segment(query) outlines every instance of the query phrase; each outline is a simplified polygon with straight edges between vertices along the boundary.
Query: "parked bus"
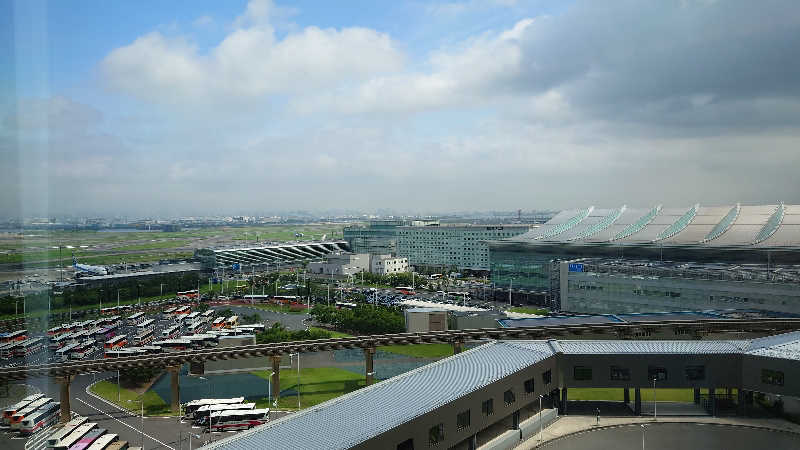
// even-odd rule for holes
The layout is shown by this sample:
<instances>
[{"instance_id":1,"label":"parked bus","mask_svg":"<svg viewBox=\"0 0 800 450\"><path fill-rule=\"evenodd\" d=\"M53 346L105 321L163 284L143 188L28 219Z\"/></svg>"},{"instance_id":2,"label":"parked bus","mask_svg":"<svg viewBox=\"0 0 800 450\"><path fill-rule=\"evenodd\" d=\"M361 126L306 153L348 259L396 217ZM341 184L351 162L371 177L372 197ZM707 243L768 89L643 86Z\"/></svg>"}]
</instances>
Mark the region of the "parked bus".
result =
<instances>
[{"instance_id":1,"label":"parked bus","mask_svg":"<svg viewBox=\"0 0 800 450\"><path fill-rule=\"evenodd\" d=\"M180 326L176 325L168 328L162 331L162 338L167 339L171 339L177 337L180 333Z\"/></svg>"},{"instance_id":2,"label":"parked bus","mask_svg":"<svg viewBox=\"0 0 800 450\"><path fill-rule=\"evenodd\" d=\"M234 315L226 319L225 323L225 327L227 328L231 328L231 329L239 325L239 317Z\"/></svg>"},{"instance_id":3,"label":"parked bus","mask_svg":"<svg viewBox=\"0 0 800 450\"><path fill-rule=\"evenodd\" d=\"M184 324L188 324L194 321L200 316L200 312L192 312L188 314L182 319Z\"/></svg>"},{"instance_id":4,"label":"parked bus","mask_svg":"<svg viewBox=\"0 0 800 450\"><path fill-rule=\"evenodd\" d=\"M255 403L243 403L239 404L226 404L206 405L202 406L195 411L193 415L193 420L196 425L205 425L208 421L210 415L215 412L233 410L251 410L255 409Z\"/></svg>"},{"instance_id":5,"label":"parked bus","mask_svg":"<svg viewBox=\"0 0 800 450\"><path fill-rule=\"evenodd\" d=\"M104 347L106 349L111 349L123 347L128 344L127 343L126 335L119 335L105 342Z\"/></svg>"},{"instance_id":6,"label":"parked bus","mask_svg":"<svg viewBox=\"0 0 800 450\"><path fill-rule=\"evenodd\" d=\"M297 296L283 295L276 295L271 297L274 302L286 305L287 304L296 303L301 299Z\"/></svg>"},{"instance_id":7,"label":"parked bus","mask_svg":"<svg viewBox=\"0 0 800 450\"><path fill-rule=\"evenodd\" d=\"M80 343L78 343L73 347L69 353L69 358L72 359L81 360L85 358L93 352L95 344L95 341L91 339L87 339Z\"/></svg>"},{"instance_id":8,"label":"parked bus","mask_svg":"<svg viewBox=\"0 0 800 450\"><path fill-rule=\"evenodd\" d=\"M34 402L45 397L42 393L29 395L18 402L5 408L2 414L2 423L5 425L9 425L12 416Z\"/></svg>"},{"instance_id":9,"label":"parked bus","mask_svg":"<svg viewBox=\"0 0 800 450\"><path fill-rule=\"evenodd\" d=\"M178 292L176 294L179 299L197 299L199 295L198 290L194 289L196 290L193 290Z\"/></svg>"},{"instance_id":10,"label":"parked bus","mask_svg":"<svg viewBox=\"0 0 800 450\"><path fill-rule=\"evenodd\" d=\"M14 356L15 350L20 345L20 341L9 342L5 343L0 346L0 357L4 359L10 358Z\"/></svg>"},{"instance_id":11,"label":"parked bus","mask_svg":"<svg viewBox=\"0 0 800 450\"><path fill-rule=\"evenodd\" d=\"M256 409L252 410L232 410L215 412L210 415L210 431L224 431L249 429L267 423L269 419L269 409Z\"/></svg>"},{"instance_id":12,"label":"parked bus","mask_svg":"<svg viewBox=\"0 0 800 450\"><path fill-rule=\"evenodd\" d=\"M205 318L210 320L214 315L215 314L214 310L210 309L202 313L201 316Z\"/></svg>"},{"instance_id":13,"label":"parked bus","mask_svg":"<svg viewBox=\"0 0 800 450\"><path fill-rule=\"evenodd\" d=\"M152 329L146 329L141 331L140 331L134 339L134 345L138 345L138 346L149 343L154 339L154 333Z\"/></svg>"},{"instance_id":14,"label":"parked bus","mask_svg":"<svg viewBox=\"0 0 800 450\"><path fill-rule=\"evenodd\" d=\"M48 438L46 442L47 448L52 448L58 444L62 439L70 434L78 427L86 423L88 420L87 418L82 416L78 416L65 424Z\"/></svg>"},{"instance_id":15,"label":"parked bus","mask_svg":"<svg viewBox=\"0 0 800 450\"><path fill-rule=\"evenodd\" d=\"M54 424L58 421L60 413L60 404L56 402L52 403L47 403L33 413L26 416L21 422L20 433L23 435L31 435Z\"/></svg>"},{"instance_id":16,"label":"parked bus","mask_svg":"<svg viewBox=\"0 0 800 450\"><path fill-rule=\"evenodd\" d=\"M116 336L116 333L119 327L115 325L108 325L103 328L95 333L95 339L102 341L106 341Z\"/></svg>"},{"instance_id":17,"label":"parked bus","mask_svg":"<svg viewBox=\"0 0 800 450\"><path fill-rule=\"evenodd\" d=\"M200 399L191 401L184 404L184 409L186 416L193 417L194 414L200 407L208 405L229 405L240 404L244 401L244 397L237 397L233 398Z\"/></svg>"},{"instance_id":18,"label":"parked bus","mask_svg":"<svg viewBox=\"0 0 800 450\"><path fill-rule=\"evenodd\" d=\"M44 340L42 337L34 337L36 338L31 338L21 342L21 343L14 348L14 356L20 357L24 357L41 352L45 349Z\"/></svg>"},{"instance_id":19,"label":"parked bus","mask_svg":"<svg viewBox=\"0 0 800 450\"><path fill-rule=\"evenodd\" d=\"M86 450L103 450L107 448L110 444L118 440L118 434L105 434L100 437L93 442Z\"/></svg>"},{"instance_id":20,"label":"parked bus","mask_svg":"<svg viewBox=\"0 0 800 450\"><path fill-rule=\"evenodd\" d=\"M51 440L49 438L47 444L49 448L56 450L68 450L80 440L88 433L97 428L97 423L85 423L76 427L75 427L73 431L58 439L58 441L51 444Z\"/></svg>"},{"instance_id":21,"label":"parked bus","mask_svg":"<svg viewBox=\"0 0 800 450\"><path fill-rule=\"evenodd\" d=\"M252 295L248 294L243 296L243 300L246 302L251 303L263 303L270 300L271 296L270 295L266 295L254 294Z\"/></svg>"},{"instance_id":22,"label":"parked bus","mask_svg":"<svg viewBox=\"0 0 800 450\"><path fill-rule=\"evenodd\" d=\"M141 312L137 312L128 317L128 323L131 325L135 325L146 319L145 313Z\"/></svg>"},{"instance_id":23,"label":"parked bus","mask_svg":"<svg viewBox=\"0 0 800 450\"><path fill-rule=\"evenodd\" d=\"M416 294L414 288L405 286L400 286L395 288L395 290L399 293L406 295L414 295Z\"/></svg>"},{"instance_id":24,"label":"parked bus","mask_svg":"<svg viewBox=\"0 0 800 450\"><path fill-rule=\"evenodd\" d=\"M257 323L255 324L240 325L236 327L235 326L235 330L243 330L247 331L251 333L260 333L265 331L266 327L263 323Z\"/></svg>"},{"instance_id":25,"label":"parked bus","mask_svg":"<svg viewBox=\"0 0 800 450\"><path fill-rule=\"evenodd\" d=\"M73 445L68 450L84 450L88 448L94 441L98 439L105 434L106 434L107 430L102 428L96 428L91 430L87 433L79 440Z\"/></svg>"},{"instance_id":26,"label":"parked bus","mask_svg":"<svg viewBox=\"0 0 800 450\"><path fill-rule=\"evenodd\" d=\"M126 441L116 441L112 443L107 447L106 446L106 450L127 450L133 447L129 447L129 443Z\"/></svg>"},{"instance_id":27,"label":"parked bus","mask_svg":"<svg viewBox=\"0 0 800 450\"><path fill-rule=\"evenodd\" d=\"M55 336L59 335L64 332L64 327L60 326L56 326L48 330L47 333L48 336Z\"/></svg>"},{"instance_id":28,"label":"parked bus","mask_svg":"<svg viewBox=\"0 0 800 450\"><path fill-rule=\"evenodd\" d=\"M187 333L190 334L200 334L204 332L206 327L206 323L202 321L198 321L194 322L189 325Z\"/></svg>"},{"instance_id":29,"label":"parked bus","mask_svg":"<svg viewBox=\"0 0 800 450\"><path fill-rule=\"evenodd\" d=\"M339 302L335 302L335 307L338 309L353 309L357 307L357 303Z\"/></svg>"},{"instance_id":30,"label":"parked bus","mask_svg":"<svg viewBox=\"0 0 800 450\"><path fill-rule=\"evenodd\" d=\"M27 330L16 330L18 331L11 332L2 337L2 342L6 343L8 342L25 340L27 337Z\"/></svg>"},{"instance_id":31,"label":"parked bus","mask_svg":"<svg viewBox=\"0 0 800 450\"><path fill-rule=\"evenodd\" d=\"M179 307L173 311L173 315L181 315L190 314L191 310L190 306L181 306Z\"/></svg>"},{"instance_id":32,"label":"parked bus","mask_svg":"<svg viewBox=\"0 0 800 450\"><path fill-rule=\"evenodd\" d=\"M43 397L31 403L24 408L18 411L12 415L9 421L9 426L14 430L19 430L21 426L21 421L27 416L31 414L43 406L52 401L52 399L48 397Z\"/></svg>"},{"instance_id":33,"label":"parked bus","mask_svg":"<svg viewBox=\"0 0 800 450\"><path fill-rule=\"evenodd\" d=\"M143 321L137 325L137 330L142 331L142 330L151 329L153 328L155 324L155 320L153 319L149 319Z\"/></svg>"},{"instance_id":34,"label":"parked bus","mask_svg":"<svg viewBox=\"0 0 800 450\"><path fill-rule=\"evenodd\" d=\"M217 329L223 328L225 327L226 319L225 317L217 317L212 323L212 328Z\"/></svg>"},{"instance_id":35,"label":"parked bus","mask_svg":"<svg viewBox=\"0 0 800 450\"><path fill-rule=\"evenodd\" d=\"M153 346L157 346L161 348L166 352L185 351L191 346L191 342L187 339L180 339L172 339L157 341L152 343Z\"/></svg>"},{"instance_id":36,"label":"parked bus","mask_svg":"<svg viewBox=\"0 0 800 450\"><path fill-rule=\"evenodd\" d=\"M55 353L56 359L63 361L67 361L70 355L74 349L81 345L78 343L70 343L58 349Z\"/></svg>"}]
</instances>

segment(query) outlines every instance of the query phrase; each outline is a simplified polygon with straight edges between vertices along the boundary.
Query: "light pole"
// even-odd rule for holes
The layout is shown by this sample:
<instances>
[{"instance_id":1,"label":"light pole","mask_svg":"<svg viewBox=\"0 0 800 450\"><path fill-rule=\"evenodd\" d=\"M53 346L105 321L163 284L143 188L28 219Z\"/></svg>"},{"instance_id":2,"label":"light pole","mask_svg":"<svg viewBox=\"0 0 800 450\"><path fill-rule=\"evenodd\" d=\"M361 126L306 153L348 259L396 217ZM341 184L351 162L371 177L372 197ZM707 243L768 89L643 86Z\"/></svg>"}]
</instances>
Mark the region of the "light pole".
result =
<instances>
[{"instance_id":1,"label":"light pole","mask_svg":"<svg viewBox=\"0 0 800 450\"><path fill-rule=\"evenodd\" d=\"M143 400L137 400L133 399L135 400L127 400L128 403L135 402L140 402L141 412L140 419L141 417L140 432L140 445L144 450L143 437L144 436L143 429Z\"/></svg>"},{"instance_id":2,"label":"light pole","mask_svg":"<svg viewBox=\"0 0 800 450\"><path fill-rule=\"evenodd\" d=\"M271 404L272 404L271 395L271 379L275 374L275 372L270 372L270 374L268 377L268 403ZM276 402L277 404L277 400L276 398ZM272 405L275 406L277 405Z\"/></svg>"},{"instance_id":3,"label":"light pole","mask_svg":"<svg viewBox=\"0 0 800 450\"><path fill-rule=\"evenodd\" d=\"M654 401L653 399L654 405L654 421L657 421L657 409L656 388L656 381L657 377L655 375L653 378L653 391Z\"/></svg>"},{"instance_id":4,"label":"light pole","mask_svg":"<svg viewBox=\"0 0 800 450\"><path fill-rule=\"evenodd\" d=\"M642 435L642 450L645 450L645 424L643 424L641 425Z\"/></svg>"},{"instance_id":5,"label":"light pole","mask_svg":"<svg viewBox=\"0 0 800 450\"><path fill-rule=\"evenodd\" d=\"M541 443L543 426L542 423L542 403L543 395L540 394L539 397L539 424L540 422L539 439L538 439Z\"/></svg>"}]
</instances>

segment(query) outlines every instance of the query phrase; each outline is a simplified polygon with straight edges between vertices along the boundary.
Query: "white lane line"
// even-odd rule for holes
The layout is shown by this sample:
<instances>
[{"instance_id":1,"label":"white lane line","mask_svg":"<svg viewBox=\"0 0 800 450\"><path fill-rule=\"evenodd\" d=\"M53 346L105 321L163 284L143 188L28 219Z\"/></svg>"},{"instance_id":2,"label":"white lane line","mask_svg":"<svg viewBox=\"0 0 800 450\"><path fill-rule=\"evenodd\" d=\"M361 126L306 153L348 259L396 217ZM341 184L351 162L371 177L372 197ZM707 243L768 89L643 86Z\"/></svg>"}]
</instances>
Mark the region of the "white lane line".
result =
<instances>
[{"instance_id":1,"label":"white lane line","mask_svg":"<svg viewBox=\"0 0 800 450\"><path fill-rule=\"evenodd\" d=\"M104 414L110 418L131 429L138 433L140 433L154 441L171 450L175 450L174 448L151 436L146 433L141 433L141 431L129 425L110 415L106 412L83 400L79 398L74 399L93 409Z\"/></svg>"}]
</instances>

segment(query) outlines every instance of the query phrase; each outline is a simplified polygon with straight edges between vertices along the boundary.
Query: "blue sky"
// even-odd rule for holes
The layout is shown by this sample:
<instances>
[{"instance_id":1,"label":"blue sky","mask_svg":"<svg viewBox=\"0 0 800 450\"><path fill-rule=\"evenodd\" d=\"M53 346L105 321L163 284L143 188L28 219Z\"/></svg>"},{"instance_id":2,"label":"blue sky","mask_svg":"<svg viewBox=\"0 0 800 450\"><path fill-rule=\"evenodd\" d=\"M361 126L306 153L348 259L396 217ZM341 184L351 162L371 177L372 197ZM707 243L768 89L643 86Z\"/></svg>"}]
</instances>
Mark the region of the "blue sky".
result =
<instances>
[{"instance_id":1,"label":"blue sky","mask_svg":"<svg viewBox=\"0 0 800 450\"><path fill-rule=\"evenodd\" d=\"M793 53L800 44L800 5L788 0L767 2L690 0L661 2L481 0L434 2L203 1L133 2L31 0L3 2L0 13L0 145L4 174L0 207L15 214L49 213L155 215L274 212L290 209L393 209L412 212L568 207L590 203L598 206L797 201L800 183L790 169L799 163L800 65Z\"/></svg>"}]
</instances>

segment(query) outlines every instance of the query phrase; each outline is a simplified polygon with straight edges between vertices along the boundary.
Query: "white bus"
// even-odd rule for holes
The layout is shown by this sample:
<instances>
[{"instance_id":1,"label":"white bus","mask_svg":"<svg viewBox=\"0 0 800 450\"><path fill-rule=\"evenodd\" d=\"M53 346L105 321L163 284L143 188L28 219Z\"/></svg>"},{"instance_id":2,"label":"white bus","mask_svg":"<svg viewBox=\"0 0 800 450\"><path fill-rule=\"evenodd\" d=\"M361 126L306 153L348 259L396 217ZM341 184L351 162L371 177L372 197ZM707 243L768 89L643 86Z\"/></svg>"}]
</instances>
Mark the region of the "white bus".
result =
<instances>
[{"instance_id":1,"label":"white bus","mask_svg":"<svg viewBox=\"0 0 800 450\"><path fill-rule=\"evenodd\" d=\"M186 403L184 406L185 415L189 417L193 417L194 412L197 411L200 407L208 405L222 405L226 404L231 405L236 404L240 404L244 401L244 397L236 397L234 398L201 399L191 401Z\"/></svg>"},{"instance_id":2,"label":"white bus","mask_svg":"<svg viewBox=\"0 0 800 450\"><path fill-rule=\"evenodd\" d=\"M154 337L154 333L152 329L147 329L140 331L134 339L134 345L140 346L144 344L150 343Z\"/></svg>"},{"instance_id":3,"label":"white bus","mask_svg":"<svg viewBox=\"0 0 800 450\"><path fill-rule=\"evenodd\" d=\"M196 425L206 425L209 417L212 413L221 411L238 410L251 410L255 409L255 403L243 403L239 404L205 405L196 410L193 415L193 420Z\"/></svg>"},{"instance_id":4,"label":"white bus","mask_svg":"<svg viewBox=\"0 0 800 450\"><path fill-rule=\"evenodd\" d=\"M146 319L145 314L142 312L137 312L128 317L128 321L130 325L135 325Z\"/></svg>"},{"instance_id":5,"label":"white bus","mask_svg":"<svg viewBox=\"0 0 800 450\"><path fill-rule=\"evenodd\" d=\"M193 322L194 321L199 317L200 317L200 313L198 312L193 312L189 314L182 318L184 324L188 324Z\"/></svg>"},{"instance_id":6,"label":"white bus","mask_svg":"<svg viewBox=\"0 0 800 450\"><path fill-rule=\"evenodd\" d=\"M18 402L5 408L2 415L2 421L4 425L8 425L13 415L25 408L29 405L38 400L39 400L45 397L42 393L29 395Z\"/></svg>"},{"instance_id":7,"label":"white bus","mask_svg":"<svg viewBox=\"0 0 800 450\"><path fill-rule=\"evenodd\" d=\"M188 333L191 334L199 334L204 332L207 324L203 321L198 320L198 321L191 323L188 328Z\"/></svg>"},{"instance_id":8,"label":"white bus","mask_svg":"<svg viewBox=\"0 0 800 450\"><path fill-rule=\"evenodd\" d=\"M208 310L207 310L200 315L203 317L209 319L214 316L214 310L210 309Z\"/></svg>"},{"instance_id":9,"label":"white bus","mask_svg":"<svg viewBox=\"0 0 800 450\"><path fill-rule=\"evenodd\" d=\"M85 358L93 352L95 347L95 341L91 339L87 339L82 342L76 344L69 352L69 358L72 359L81 360Z\"/></svg>"},{"instance_id":10,"label":"white bus","mask_svg":"<svg viewBox=\"0 0 800 450\"><path fill-rule=\"evenodd\" d=\"M112 443L118 441L118 434L105 434L93 441L90 446L87 447L86 450L103 450Z\"/></svg>"},{"instance_id":11,"label":"white bus","mask_svg":"<svg viewBox=\"0 0 800 450\"><path fill-rule=\"evenodd\" d=\"M60 409L59 403L55 402L53 403L47 403L34 412L28 415L21 421L20 432L23 435L30 435L50 426L57 422L59 417Z\"/></svg>"},{"instance_id":12,"label":"white bus","mask_svg":"<svg viewBox=\"0 0 800 450\"><path fill-rule=\"evenodd\" d=\"M80 346L80 343L71 343L62 347L55 352L56 359L62 361L67 361L70 355L74 349Z\"/></svg>"},{"instance_id":13,"label":"white bus","mask_svg":"<svg viewBox=\"0 0 800 450\"><path fill-rule=\"evenodd\" d=\"M24 418L33 413L40 408L48 403L52 402L52 398L44 397L33 402L28 405L24 408L14 414L10 419L9 424L12 430L19 430L21 427L21 423Z\"/></svg>"},{"instance_id":14,"label":"white bus","mask_svg":"<svg viewBox=\"0 0 800 450\"><path fill-rule=\"evenodd\" d=\"M231 410L215 412L210 415L210 431L224 431L249 429L267 423L269 419L269 409L255 409L251 410Z\"/></svg>"},{"instance_id":15,"label":"white bus","mask_svg":"<svg viewBox=\"0 0 800 450\"><path fill-rule=\"evenodd\" d=\"M68 450L80 440L88 433L97 427L97 423L85 423L74 428L72 432L60 438L59 441L51 445L48 439L48 448L51 448L55 450Z\"/></svg>"},{"instance_id":16,"label":"white bus","mask_svg":"<svg viewBox=\"0 0 800 450\"><path fill-rule=\"evenodd\" d=\"M137 325L137 330L141 331L142 330L147 329L151 329L153 328L155 324L155 320L153 319L150 319L143 321Z\"/></svg>"},{"instance_id":17,"label":"white bus","mask_svg":"<svg viewBox=\"0 0 800 450\"><path fill-rule=\"evenodd\" d=\"M152 343L152 346L156 346L162 348L166 352L185 351L191 346L191 342L188 339L179 338L175 339L171 339L156 341Z\"/></svg>"},{"instance_id":18,"label":"white bus","mask_svg":"<svg viewBox=\"0 0 800 450\"><path fill-rule=\"evenodd\" d=\"M65 424L57 431L50 436L47 440L46 444L47 448L52 448L59 443L61 439L67 436L75 430L79 426L85 424L88 420L87 418L82 416L78 416Z\"/></svg>"},{"instance_id":19,"label":"white bus","mask_svg":"<svg viewBox=\"0 0 800 450\"><path fill-rule=\"evenodd\" d=\"M162 331L162 338L165 339L171 339L177 337L180 333L181 330L180 326L176 325L168 328Z\"/></svg>"},{"instance_id":20,"label":"white bus","mask_svg":"<svg viewBox=\"0 0 800 450\"><path fill-rule=\"evenodd\" d=\"M217 317L212 323L212 328L216 329L220 329L225 327L226 318L224 317Z\"/></svg>"}]
</instances>

